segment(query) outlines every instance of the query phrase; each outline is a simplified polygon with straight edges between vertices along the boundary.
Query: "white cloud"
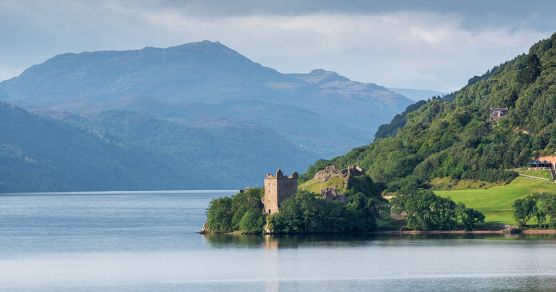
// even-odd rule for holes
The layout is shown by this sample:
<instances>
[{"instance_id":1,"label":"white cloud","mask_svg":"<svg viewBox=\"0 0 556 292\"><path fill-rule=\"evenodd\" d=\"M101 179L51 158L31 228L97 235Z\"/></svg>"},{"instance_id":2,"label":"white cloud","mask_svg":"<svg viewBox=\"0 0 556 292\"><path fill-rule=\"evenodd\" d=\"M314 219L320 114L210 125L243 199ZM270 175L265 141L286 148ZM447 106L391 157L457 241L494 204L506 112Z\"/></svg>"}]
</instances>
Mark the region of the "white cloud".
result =
<instances>
[{"instance_id":1,"label":"white cloud","mask_svg":"<svg viewBox=\"0 0 556 292\"><path fill-rule=\"evenodd\" d=\"M468 79L527 50L534 42L549 35L545 32L507 27L488 27L472 30L464 26L459 15L442 15L431 13L402 12L376 15L318 14L289 16L259 15L213 19L200 19L188 17L174 12L150 12L142 14L149 26L165 35L167 39L181 39L185 41L204 39L219 40L261 63L286 72L305 72L315 68L324 68L337 71L354 79L397 87L427 88L447 91L454 90L465 84Z\"/></svg>"}]
</instances>

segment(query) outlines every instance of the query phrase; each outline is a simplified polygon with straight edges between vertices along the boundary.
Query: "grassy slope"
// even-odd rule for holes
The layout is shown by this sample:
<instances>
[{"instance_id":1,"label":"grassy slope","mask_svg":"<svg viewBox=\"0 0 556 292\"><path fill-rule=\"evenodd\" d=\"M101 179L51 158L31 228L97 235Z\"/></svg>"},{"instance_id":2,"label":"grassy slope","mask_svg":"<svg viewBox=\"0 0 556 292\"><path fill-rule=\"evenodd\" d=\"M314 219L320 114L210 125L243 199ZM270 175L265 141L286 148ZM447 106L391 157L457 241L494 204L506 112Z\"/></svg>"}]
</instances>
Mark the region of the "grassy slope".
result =
<instances>
[{"instance_id":1,"label":"grassy slope","mask_svg":"<svg viewBox=\"0 0 556 292\"><path fill-rule=\"evenodd\" d=\"M474 208L482 212L485 216L487 221L493 221L511 224L516 224L512 214L512 205L515 200L524 197L529 194L536 192L545 192L556 193L556 184L545 180L522 177L519 177L507 185L493 187L488 189L473 189L463 190L441 191L436 191L435 194L445 197L449 197L459 203L463 203L468 207Z\"/></svg>"},{"instance_id":2,"label":"grassy slope","mask_svg":"<svg viewBox=\"0 0 556 292\"><path fill-rule=\"evenodd\" d=\"M337 190L341 192L346 190L345 189L345 185L344 180L342 177L336 176L337 177L332 177L332 178L325 182L321 182L320 180L314 179L307 181L300 185L300 189L309 191L315 193L319 194L322 189L336 187Z\"/></svg>"},{"instance_id":3,"label":"grassy slope","mask_svg":"<svg viewBox=\"0 0 556 292\"><path fill-rule=\"evenodd\" d=\"M531 176L533 176L543 178L548 180L552 180L552 178L551 174L549 170L535 169L531 169L531 170L524 168L520 168L522 169L518 169L514 170L516 171L520 174Z\"/></svg>"}]
</instances>

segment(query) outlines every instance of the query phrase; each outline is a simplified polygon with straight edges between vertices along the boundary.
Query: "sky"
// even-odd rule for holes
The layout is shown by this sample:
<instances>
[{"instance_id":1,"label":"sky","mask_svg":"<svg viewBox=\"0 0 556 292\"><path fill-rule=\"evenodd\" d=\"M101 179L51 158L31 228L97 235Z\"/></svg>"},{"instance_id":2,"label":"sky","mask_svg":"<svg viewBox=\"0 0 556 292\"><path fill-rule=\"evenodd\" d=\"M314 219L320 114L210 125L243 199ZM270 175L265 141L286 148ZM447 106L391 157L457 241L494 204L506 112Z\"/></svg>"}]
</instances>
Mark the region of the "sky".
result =
<instances>
[{"instance_id":1,"label":"sky","mask_svg":"<svg viewBox=\"0 0 556 292\"><path fill-rule=\"evenodd\" d=\"M30 66L40 63L57 54L82 51L139 49L145 47L166 47L204 40L219 41L256 62L286 73L303 73L318 68L334 71L353 80L374 83L390 87L425 89L447 92L456 90L466 84L468 79L518 55L526 52L532 44L556 32L556 1L540 0L517 1L501 0L469 0L463 1L429 0L368 1L294 0L268 1L238 0L234 1L222 0L177 1L169 0L97 0L93 1L81 0L0 0L0 80L14 77Z\"/></svg>"}]
</instances>

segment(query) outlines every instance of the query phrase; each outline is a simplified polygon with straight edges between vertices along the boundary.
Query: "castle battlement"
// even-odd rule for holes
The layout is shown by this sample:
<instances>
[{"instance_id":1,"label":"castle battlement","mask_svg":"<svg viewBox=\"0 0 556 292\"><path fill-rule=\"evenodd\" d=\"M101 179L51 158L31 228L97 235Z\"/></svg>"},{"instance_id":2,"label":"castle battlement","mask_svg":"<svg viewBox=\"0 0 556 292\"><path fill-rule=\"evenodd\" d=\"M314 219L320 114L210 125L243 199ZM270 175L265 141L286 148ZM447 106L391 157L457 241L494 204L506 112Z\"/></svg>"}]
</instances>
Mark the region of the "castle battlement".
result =
<instances>
[{"instance_id":1,"label":"castle battlement","mask_svg":"<svg viewBox=\"0 0 556 292\"><path fill-rule=\"evenodd\" d=\"M275 175L270 174L272 173L267 173L265 179L298 179L299 176L297 172L292 173L292 175L290 176L285 176L281 170L279 169L278 168Z\"/></svg>"},{"instance_id":2,"label":"castle battlement","mask_svg":"<svg viewBox=\"0 0 556 292\"><path fill-rule=\"evenodd\" d=\"M268 172L264 180L264 196L263 201L264 209L263 214L272 214L278 212L281 204L283 200L294 195L297 191L298 181L299 174L295 172L290 176L285 176L279 168L274 176Z\"/></svg>"}]
</instances>

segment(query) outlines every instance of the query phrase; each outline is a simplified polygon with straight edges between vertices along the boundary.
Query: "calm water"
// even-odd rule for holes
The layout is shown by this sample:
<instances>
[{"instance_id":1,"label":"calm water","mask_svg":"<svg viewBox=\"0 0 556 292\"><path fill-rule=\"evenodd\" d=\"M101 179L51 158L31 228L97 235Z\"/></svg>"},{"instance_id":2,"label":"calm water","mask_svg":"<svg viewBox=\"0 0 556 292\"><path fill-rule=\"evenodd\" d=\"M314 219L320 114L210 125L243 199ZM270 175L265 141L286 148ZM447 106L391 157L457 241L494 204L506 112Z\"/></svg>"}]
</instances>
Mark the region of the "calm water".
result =
<instances>
[{"instance_id":1,"label":"calm water","mask_svg":"<svg viewBox=\"0 0 556 292\"><path fill-rule=\"evenodd\" d=\"M81 194L47 194L0 196L0 290L5 291L369 291L444 291L492 290L539 291L556 290L556 241L553 237L535 238L511 237L395 237L292 237L266 238L254 236L237 237L223 236L206 238L196 233L204 220L205 210L211 198L234 193L231 191L208 191L202 192Z\"/></svg>"}]
</instances>

